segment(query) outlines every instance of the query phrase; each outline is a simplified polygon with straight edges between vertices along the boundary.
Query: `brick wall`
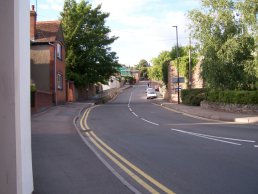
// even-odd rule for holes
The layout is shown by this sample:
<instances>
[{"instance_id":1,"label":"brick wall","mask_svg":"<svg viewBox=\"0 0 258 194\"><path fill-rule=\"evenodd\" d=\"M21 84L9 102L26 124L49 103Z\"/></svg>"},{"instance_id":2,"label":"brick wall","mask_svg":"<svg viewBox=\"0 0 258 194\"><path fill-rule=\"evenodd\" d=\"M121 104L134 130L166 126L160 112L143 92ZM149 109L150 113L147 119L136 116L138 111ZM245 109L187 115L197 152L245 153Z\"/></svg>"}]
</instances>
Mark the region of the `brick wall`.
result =
<instances>
[{"instance_id":1,"label":"brick wall","mask_svg":"<svg viewBox=\"0 0 258 194\"><path fill-rule=\"evenodd\" d=\"M37 91L34 94L34 96L31 96L32 100L31 105L32 105L31 109L32 113L38 112L50 107L53 106L52 99L53 94L51 92Z\"/></svg>"}]
</instances>

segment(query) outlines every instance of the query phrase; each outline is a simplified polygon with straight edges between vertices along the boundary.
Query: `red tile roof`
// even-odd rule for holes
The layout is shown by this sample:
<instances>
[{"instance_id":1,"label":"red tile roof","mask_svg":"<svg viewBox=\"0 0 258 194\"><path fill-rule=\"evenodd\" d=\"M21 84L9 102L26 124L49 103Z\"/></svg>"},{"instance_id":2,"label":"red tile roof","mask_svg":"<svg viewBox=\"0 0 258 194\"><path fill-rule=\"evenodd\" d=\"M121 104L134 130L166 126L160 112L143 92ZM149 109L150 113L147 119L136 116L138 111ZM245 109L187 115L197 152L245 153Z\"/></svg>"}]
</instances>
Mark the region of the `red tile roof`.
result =
<instances>
[{"instance_id":1,"label":"red tile roof","mask_svg":"<svg viewBox=\"0 0 258 194\"><path fill-rule=\"evenodd\" d=\"M36 22L36 35L34 43L35 42L51 42L55 41L60 25L60 21L38 21L40 22Z\"/></svg>"}]
</instances>

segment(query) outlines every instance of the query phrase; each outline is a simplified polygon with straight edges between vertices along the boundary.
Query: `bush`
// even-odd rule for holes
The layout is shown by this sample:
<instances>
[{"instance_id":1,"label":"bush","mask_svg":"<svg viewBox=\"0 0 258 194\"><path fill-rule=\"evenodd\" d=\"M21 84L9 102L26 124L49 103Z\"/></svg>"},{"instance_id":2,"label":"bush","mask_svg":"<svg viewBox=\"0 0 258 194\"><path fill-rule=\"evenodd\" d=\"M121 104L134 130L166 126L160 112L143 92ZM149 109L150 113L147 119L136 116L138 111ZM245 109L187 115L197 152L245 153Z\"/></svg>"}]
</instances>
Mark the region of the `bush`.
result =
<instances>
[{"instance_id":1,"label":"bush","mask_svg":"<svg viewBox=\"0 0 258 194\"><path fill-rule=\"evenodd\" d=\"M31 93L32 92L36 92L37 90L35 83L32 83L31 81L30 88Z\"/></svg>"},{"instance_id":2,"label":"bush","mask_svg":"<svg viewBox=\"0 0 258 194\"><path fill-rule=\"evenodd\" d=\"M206 93L206 89L185 89L181 91L181 95L182 103L187 105L200 106L200 102L204 100L205 100Z\"/></svg>"},{"instance_id":3,"label":"bush","mask_svg":"<svg viewBox=\"0 0 258 194\"><path fill-rule=\"evenodd\" d=\"M215 90L208 90L206 96L206 100L211 102L215 102L231 104L258 104L258 90L254 91L243 91L227 90L223 91Z\"/></svg>"},{"instance_id":4,"label":"bush","mask_svg":"<svg viewBox=\"0 0 258 194\"><path fill-rule=\"evenodd\" d=\"M130 76L125 76L124 78L126 79L124 80L130 84L132 84L136 83L136 79L134 77Z\"/></svg>"}]
</instances>

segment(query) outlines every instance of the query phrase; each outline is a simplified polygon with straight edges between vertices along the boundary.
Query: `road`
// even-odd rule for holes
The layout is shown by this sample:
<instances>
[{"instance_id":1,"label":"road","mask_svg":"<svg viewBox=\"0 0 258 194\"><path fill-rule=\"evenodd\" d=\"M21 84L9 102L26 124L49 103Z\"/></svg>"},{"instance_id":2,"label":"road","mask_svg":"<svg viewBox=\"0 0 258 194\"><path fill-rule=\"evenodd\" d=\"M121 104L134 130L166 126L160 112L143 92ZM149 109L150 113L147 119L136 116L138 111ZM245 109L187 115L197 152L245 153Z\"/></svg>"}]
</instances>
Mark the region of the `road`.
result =
<instances>
[{"instance_id":1,"label":"road","mask_svg":"<svg viewBox=\"0 0 258 194\"><path fill-rule=\"evenodd\" d=\"M81 127L85 130L84 135L87 140L110 169L116 173L118 173L120 178L136 193L154 193L205 194L209 193L222 194L227 193L238 194L258 194L258 126L254 124L245 125L200 119L184 115L180 113L168 110L152 103L152 100L146 100L144 89L144 85L137 85L121 93L115 100L104 105L97 106L91 109L87 109L80 121Z\"/></svg>"}]
</instances>

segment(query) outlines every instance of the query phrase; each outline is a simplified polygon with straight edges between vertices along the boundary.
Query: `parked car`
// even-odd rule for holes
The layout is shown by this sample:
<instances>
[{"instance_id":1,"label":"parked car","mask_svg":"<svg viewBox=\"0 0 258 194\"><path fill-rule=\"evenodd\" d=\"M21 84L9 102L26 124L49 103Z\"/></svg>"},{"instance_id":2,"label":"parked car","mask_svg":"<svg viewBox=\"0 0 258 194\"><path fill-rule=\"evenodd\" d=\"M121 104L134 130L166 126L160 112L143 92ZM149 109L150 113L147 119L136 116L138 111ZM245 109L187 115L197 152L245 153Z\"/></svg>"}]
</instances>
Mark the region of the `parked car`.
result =
<instances>
[{"instance_id":1,"label":"parked car","mask_svg":"<svg viewBox=\"0 0 258 194\"><path fill-rule=\"evenodd\" d=\"M155 91L159 91L159 85L155 85Z\"/></svg>"},{"instance_id":2,"label":"parked car","mask_svg":"<svg viewBox=\"0 0 258 194\"><path fill-rule=\"evenodd\" d=\"M147 90L147 94L146 95L147 99L152 99L157 97L157 95L155 91L155 89L151 88Z\"/></svg>"},{"instance_id":3,"label":"parked car","mask_svg":"<svg viewBox=\"0 0 258 194\"><path fill-rule=\"evenodd\" d=\"M147 86L145 90L146 94L148 92L146 91L153 89L152 87Z\"/></svg>"}]
</instances>

